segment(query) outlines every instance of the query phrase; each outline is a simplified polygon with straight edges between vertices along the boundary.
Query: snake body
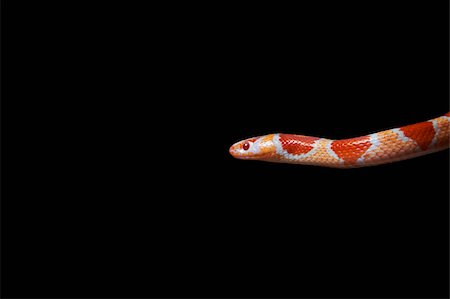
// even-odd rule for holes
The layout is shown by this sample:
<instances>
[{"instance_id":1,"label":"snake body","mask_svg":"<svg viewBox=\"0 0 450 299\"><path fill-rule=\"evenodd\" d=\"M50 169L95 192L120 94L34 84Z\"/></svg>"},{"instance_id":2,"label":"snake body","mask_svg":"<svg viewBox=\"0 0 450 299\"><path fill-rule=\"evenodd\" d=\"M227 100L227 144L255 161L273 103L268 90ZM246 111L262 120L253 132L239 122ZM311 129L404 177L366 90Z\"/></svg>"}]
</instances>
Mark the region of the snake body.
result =
<instances>
[{"instance_id":1,"label":"snake body","mask_svg":"<svg viewBox=\"0 0 450 299\"><path fill-rule=\"evenodd\" d=\"M334 140L325 138L279 133L249 138L238 142L232 145L229 151L232 156L239 159L244 159L283 163L311 165L339 168L350 168L379 165L417 157L449 148L450 126L450 112L442 116L427 121L392 129L382 131L363 136L348 139Z\"/></svg>"}]
</instances>

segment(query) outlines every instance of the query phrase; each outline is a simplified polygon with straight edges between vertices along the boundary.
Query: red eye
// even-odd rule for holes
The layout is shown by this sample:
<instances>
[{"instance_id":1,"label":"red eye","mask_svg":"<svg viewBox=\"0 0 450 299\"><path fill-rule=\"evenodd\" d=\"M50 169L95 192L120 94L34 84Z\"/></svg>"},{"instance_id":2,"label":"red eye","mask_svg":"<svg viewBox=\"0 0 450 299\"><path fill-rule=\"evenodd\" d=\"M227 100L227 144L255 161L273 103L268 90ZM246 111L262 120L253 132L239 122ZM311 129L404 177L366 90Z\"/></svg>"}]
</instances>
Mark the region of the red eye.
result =
<instances>
[{"instance_id":1,"label":"red eye","mask_svg":"<svg viewBox=\"0 0 450 299\"><path fill-rule=\"evenodd\" d=\"M250 144L247 140L246 142L244 142L242 146L244 150L248 150L250 146Z\"/></svg>"}]
</instances>

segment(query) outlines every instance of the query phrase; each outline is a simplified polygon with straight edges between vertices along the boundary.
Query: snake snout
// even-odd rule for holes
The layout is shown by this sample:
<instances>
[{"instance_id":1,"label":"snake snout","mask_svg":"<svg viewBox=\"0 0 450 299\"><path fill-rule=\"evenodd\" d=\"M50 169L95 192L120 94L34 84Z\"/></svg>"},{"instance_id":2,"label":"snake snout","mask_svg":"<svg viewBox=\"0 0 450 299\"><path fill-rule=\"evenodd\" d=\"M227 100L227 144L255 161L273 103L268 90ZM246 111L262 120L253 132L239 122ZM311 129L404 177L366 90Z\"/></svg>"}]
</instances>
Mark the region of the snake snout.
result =
<instances>
[{"instance_id":1,"label":"snake snout","mask_svg":"<svg viewBox=\"0 0 450 299\"><path fill-rule=\"evenodd\" d=\"M229 148L229 152L233 157L237 158L235 157L238 157L239 153L238 155L238 149L236 144L234 144Z\"/></svg>"}]
</instances>

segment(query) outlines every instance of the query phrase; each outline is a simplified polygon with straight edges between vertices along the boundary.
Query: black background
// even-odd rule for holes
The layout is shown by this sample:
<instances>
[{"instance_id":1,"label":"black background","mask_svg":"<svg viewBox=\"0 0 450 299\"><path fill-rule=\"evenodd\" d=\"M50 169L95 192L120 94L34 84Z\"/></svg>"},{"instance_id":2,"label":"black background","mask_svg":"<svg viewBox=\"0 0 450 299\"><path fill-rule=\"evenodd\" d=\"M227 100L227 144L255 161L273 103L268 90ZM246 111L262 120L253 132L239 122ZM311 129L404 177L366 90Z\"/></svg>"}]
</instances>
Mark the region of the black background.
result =
<instances>
[{"instance_id":1,"label":"black background","mask_svg":"<svg viewBox=\"0 0 450 299\"><path fill-rule=\"evenodd\" d=\"M449 151L388 165L349 170L234 160L227 151L233 142L252 136L278 132L334 138L348 138L434 118L449 111L448 4L444 1L303 2L295 6L284 4L168 4L164 7L122 3L86 4L39 3L14 7L11 1L3 2L3 90L2 279L2 296L8 297L448 297L449 263Z\"/></svg>"}]
</instances>

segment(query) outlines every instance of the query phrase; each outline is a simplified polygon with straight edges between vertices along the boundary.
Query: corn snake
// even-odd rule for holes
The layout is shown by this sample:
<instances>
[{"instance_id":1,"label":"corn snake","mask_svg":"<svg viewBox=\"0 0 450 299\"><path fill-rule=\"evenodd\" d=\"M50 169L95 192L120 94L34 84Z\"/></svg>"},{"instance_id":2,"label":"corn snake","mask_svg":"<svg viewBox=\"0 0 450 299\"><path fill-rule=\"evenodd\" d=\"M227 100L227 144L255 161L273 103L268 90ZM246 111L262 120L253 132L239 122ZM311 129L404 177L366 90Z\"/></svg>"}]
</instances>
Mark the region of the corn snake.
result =
<instances>
[{"instance_id":1,"label":"corn snake","mask_svg":"<svg viewBox=\"0 0 450 299\"><path fill-rule=\"evenodd\" d=\"M229 151L232 156L239 159L256 160L282 163L312 165L337 168L352 168L379 165L413 158L449 148L450 126L450 112L440 117L410 125L382 131L359 137L338 140L300 135L277 133L245 139L234 144L230 147Z\"/></svg>"}]
</instances>

